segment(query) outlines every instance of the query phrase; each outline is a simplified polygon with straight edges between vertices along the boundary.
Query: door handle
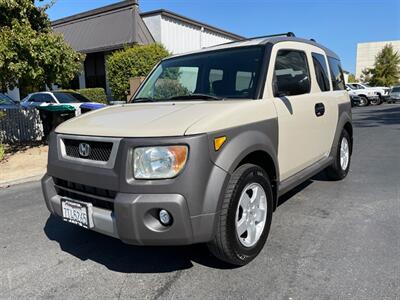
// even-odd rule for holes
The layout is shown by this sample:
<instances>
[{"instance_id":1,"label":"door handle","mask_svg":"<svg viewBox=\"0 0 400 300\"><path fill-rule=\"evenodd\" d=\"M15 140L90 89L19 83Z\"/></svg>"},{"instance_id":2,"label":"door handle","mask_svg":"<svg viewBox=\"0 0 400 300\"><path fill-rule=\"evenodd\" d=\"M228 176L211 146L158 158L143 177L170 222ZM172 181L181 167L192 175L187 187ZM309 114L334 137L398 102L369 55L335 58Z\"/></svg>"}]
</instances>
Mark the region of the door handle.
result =
<instances>
[{"instance_id":1,"label":"door handle","mask_svg":"<svg viewBox=\"0 0 400 300\"><path fill-rule=\"evenodd\" d=\"M315 113L317 117L323 116L325 112L325 107L323 103L316 103L315 106Z\"/></svg>"}]
</instances>

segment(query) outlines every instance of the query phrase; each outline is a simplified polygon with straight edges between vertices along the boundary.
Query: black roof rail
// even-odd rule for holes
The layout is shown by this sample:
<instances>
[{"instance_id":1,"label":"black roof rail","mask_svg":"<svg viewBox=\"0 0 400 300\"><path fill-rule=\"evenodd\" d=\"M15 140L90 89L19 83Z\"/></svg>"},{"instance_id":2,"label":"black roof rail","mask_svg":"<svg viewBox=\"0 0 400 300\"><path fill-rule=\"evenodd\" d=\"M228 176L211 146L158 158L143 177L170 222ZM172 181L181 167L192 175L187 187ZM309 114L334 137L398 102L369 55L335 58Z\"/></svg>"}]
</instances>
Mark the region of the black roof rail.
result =
<instances>
[{"instance_id":1,"label":"black roof rail","mask_svg":"<svg viewBox=\"0 0 400 300\"><path fill-rule=\"evenodd\" d=\"M256 39L266 38L275 37L283 36L292 37L296 37L294 33L292 32L285 32L287 33L283 33L268 35L259 36L248 38L244 38L240 40L236 40L228 42L219 45L223 45L232 44L238 42L248 41Z\"/></svg>"},{"instance_id":2,"label":"black roof rail","mask_svg":"<svg viewBox=\"0 0 400 300\"><path fill-rule=\"evenodd\" d=\"M311 38L310 41L315 42L317 41L313 38Z\"/></svg>"},{"instance_id":3,"label":"black roof rail","mask_svg":"<svg viewBox=\"0 0 400 300\"><path fill-rule=\"evenodd\" d=\"M285 32L287 33L282 33L267 35L259 36L248 38L246 38L240 41L242 41L251 40L263 38L278 37L280 36L295 37L295 34L292 32Z\"/></svg>"}]
</instances>

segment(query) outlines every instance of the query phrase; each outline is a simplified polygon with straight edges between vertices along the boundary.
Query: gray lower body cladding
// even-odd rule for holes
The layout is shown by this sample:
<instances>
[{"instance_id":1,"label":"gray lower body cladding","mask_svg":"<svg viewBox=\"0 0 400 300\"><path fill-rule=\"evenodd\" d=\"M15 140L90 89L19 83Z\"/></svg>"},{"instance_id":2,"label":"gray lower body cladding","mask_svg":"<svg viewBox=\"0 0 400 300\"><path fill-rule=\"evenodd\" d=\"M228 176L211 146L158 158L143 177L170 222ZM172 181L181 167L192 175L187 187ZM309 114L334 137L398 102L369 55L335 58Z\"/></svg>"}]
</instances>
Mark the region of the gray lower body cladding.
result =
<instances>
[{"instance_id":1,"label":"gray lower body cladding","mask_svg":"<svg viewBox=\"0 0 400 300\"><path fill-rule=\"evenodd\" d=\"M116 237L129 244L164 245L173 245L199 243L211 240L214 232L214 225L218 215L220 198L229 178L229 174L221 168L215 165L210 158L209 151L209 141L207 135L202 135L172 138L127 138L120 141L114 165L107 168L102 168L63 160L57 150L57 139L55 133L50 137L48 165L47 173L42 180L42 186L46 204L51 213L61 216L61 198L65 197L77 200L88 197L96 201L111 205L100 207L94 204L93 218L95 226L93 230ZM140 146L169 145L184 144L189 147L189 155L187 163L181 174L175 178L163 180L135 180L132 175L131 158L132 149ZM167 228L163 227L153 219L159 209L166 209L172 214L173 224ZM111 194L113 197L106 198L103 194ZM98 194L92 195L91 190L96 190Z\"/></svg>"}]
</instances>

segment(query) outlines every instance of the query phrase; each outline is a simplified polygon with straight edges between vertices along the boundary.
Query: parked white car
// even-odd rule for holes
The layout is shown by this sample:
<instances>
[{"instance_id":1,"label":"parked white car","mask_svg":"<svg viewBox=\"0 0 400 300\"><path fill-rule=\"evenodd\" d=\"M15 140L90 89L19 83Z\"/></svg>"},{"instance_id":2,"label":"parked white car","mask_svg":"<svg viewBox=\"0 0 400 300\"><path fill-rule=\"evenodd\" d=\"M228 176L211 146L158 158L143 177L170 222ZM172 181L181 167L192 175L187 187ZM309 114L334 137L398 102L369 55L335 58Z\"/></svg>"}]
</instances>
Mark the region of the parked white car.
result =
<instances>
[{"instance_id":1,"label":"parked white car","mask_svg":"<svg viewBox=\"0 0 400 300\"><path fill-rule=\"evenodd\" d=\"M372 87L365 83L348 83L348 85L354 86L355 89L364 90L369 90L375 92L379 97L380 103L375 103L378 104L380 104L388 99L389 95L390 88L386 87L379 86L377 87ZM370 103L374 106L375 102L374 101Z\"/></svg>"},{"instance_id":2,"label":"parked white car","mask_svg":"<svg viewBox=\"0 0 400 300\"><path fill-rule=\"evenodd\" d=\"M350 96L355 94L359 96L360 97L360 101L358 105L359 106L377 105L381 103L380 98L377 92L376 91L364 88L358 88L358 84L346 84L346 88L349 93Z\"/></svg>"},{"instance_id":3,"label":"parked white car","mask_svg":"<svg viewBox=\"0 0 400 300\"><path fill-rule=\"evenodd\" d=\"M78 115L81 113L80 106L84 103L90 103L91 101L82 95L78 93L71 92L57 91L51 92L39 92L30 94L21 101L21 106L25 108L38 107L43 106L54 105L67 104L75 107L76 115Z\"/></svg>"}]
</instances>

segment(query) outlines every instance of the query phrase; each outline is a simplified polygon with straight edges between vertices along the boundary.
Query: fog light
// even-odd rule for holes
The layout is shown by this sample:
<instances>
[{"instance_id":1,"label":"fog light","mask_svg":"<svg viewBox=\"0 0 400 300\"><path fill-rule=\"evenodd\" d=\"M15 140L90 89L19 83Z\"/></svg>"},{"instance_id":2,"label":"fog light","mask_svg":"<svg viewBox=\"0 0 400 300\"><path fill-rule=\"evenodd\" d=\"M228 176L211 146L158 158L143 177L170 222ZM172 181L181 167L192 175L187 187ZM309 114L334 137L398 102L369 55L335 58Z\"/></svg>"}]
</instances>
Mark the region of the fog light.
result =
<instances>
[{"instance_id":1,"label":"fog light","mask_svg":"<svg viewBox=\"0 0 400 300\"><path fill-rule=\"evenodd\" d=\"M167 226L171 224L172 222L172 218L169 212L163 209L162 208L159 212L159 219L161 223L165 226Z\"/></svg>"}]
</instances>

